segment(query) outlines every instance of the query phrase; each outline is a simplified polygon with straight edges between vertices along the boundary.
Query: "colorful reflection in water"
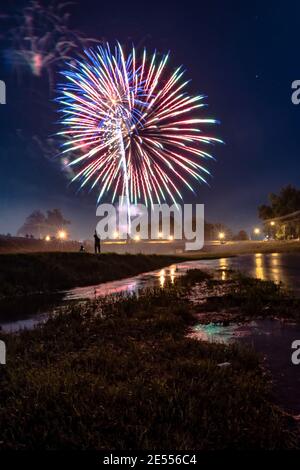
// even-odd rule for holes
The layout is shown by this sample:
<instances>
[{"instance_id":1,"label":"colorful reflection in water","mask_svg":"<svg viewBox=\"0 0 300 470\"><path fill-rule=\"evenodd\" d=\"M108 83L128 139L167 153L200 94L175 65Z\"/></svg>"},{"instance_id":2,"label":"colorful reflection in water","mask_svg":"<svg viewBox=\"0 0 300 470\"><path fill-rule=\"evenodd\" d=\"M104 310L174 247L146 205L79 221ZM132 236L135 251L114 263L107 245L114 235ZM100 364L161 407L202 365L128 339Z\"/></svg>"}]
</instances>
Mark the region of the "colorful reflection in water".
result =
<instances>
[{"instance_id":1,"label":"colorful reflection in water","mask_svg":"<svg viewBox=\"0 0 300 470\"><path fill-rule=\"evenodd\" d=\"M295 367L291 360L291 345L295 338L300 338L300 329L299 324L284 322L277 320L265 319L242 324L232 324L228 326L223 326L219 324L196 325L188 336L194 339L204 341L227 344L238 343L252 348L260 354L263 361L272 374L274 391L276 402L288 412L299 416L300 410L300 399L299 395L300 383L300 367Z\"/></svg>"},{"instance_id":2,"label":"colorful reflection in water","mask_svg":"<svg viewBox=\"0 0 300 470\"><path fill-rule=\"evenodd\" d=\"M234 327L231 326L225 327L220 324L211 323L203 326L203 324L196 325L188 335L188 337L199 340L204 341L219 343L226 343L224 344L231 343L234 332Z\"/></svg>"},{"instance_id":3,"label":"colorful reflection in water","mask_svg":"<svg viewBox=\"0 0 300 470\"><path fill-rule=\"evenodd\" d=\"M104 297L110 295L115 295L125 293L133 293L137 292L139 284L137 278L130 278L117 281L108 282L97 285L76 288L71 290L66 293L65 300L94 299L100 297Z\"/></svg>"},{"instance_id":4,"label":"colorful reflection in water","mask_svg":"<svg viewBox=\"0 0 300 470\"><path fill-rule=\"evenodd\" d=\"M67 292L64 300L92 299L109 295L122 294L137 294L141 289L150 287L158 287L165 288L169 283L174 284L176 278L184 274L190 266L186 265L179 270L177 265L174 264L170 266L157 271L142 274L131 278L108 282L93 286L84 287L73 289Z\"/></svg>"}]
</instances>

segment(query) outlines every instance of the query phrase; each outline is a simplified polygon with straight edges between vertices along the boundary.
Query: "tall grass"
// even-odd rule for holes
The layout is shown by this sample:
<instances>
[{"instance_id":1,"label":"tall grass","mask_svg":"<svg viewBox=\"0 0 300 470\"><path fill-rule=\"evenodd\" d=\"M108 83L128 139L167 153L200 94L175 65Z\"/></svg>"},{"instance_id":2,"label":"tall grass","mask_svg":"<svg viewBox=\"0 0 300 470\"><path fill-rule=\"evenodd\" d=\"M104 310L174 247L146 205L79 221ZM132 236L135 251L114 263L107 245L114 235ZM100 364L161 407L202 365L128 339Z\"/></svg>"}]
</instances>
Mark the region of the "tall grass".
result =
<instances>
[{"instance_id":1,"label":"tall grass","mask_svg":"<svg viewBox=\"0 0 300 470\"><path fill-rule=\"evenodd\" d=\"M72 305L56 316L52 316L44 326L13 336L2 334L7 344L7 365L0 371L0 405L1 447L5 449L182 449L205 450L229 448L234 449L269 449L288 448L296 445L292 434L287 429L286 417L272 404L269 381L259 365L259 359L253 352L234 346L217 345L187 338L186 330L195 322L191 306L184 296L185 289L204 275L195 272L163 290L158 288L143 292L139 297L111 298ZM229 361L231 366L222 369L218 364Z\"/></svg>"}]
</instances>

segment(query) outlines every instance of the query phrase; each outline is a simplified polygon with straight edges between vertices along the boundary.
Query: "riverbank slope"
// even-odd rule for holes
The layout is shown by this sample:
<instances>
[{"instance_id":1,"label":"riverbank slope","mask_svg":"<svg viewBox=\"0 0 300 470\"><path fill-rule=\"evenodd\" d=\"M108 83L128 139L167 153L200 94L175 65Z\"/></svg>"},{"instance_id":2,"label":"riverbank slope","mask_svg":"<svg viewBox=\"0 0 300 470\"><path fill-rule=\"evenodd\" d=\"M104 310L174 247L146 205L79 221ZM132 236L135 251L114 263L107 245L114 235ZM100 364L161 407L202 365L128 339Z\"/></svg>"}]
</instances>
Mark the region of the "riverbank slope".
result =
<instances>
[{"instance_id":1,"label":"riverbank slope","mask_svg":"<svg viewBox=\"0 0 300 470\"><path fill-rule=\"evenodd\" d=\"M5 254L0 254L0 297L7 297L17 295L24 295L43 292L52 292L80 286L91 285L133 276L145 272L161 268L184 259L176 256L156 255L120 255L112 253L97 255L86 253L49 252L47 253Z\"/></svg>"}]
</instances>

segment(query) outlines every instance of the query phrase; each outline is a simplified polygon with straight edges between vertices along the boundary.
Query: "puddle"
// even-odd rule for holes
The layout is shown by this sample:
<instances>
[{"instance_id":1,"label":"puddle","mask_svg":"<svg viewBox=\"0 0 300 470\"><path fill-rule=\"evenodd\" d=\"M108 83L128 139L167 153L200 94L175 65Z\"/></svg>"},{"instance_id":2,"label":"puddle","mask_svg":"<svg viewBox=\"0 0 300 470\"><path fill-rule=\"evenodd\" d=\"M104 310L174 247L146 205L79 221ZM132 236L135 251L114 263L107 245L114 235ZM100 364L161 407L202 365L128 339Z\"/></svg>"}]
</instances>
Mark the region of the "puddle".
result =
<instances>
[{"instance_id":1,"label":"puddle","mask_svg":"<svg viewBox=\"0 0 300 470\"><path fill-rule=\"evenodd\" d=\"M238 343L252 347L263 356L266 366L271 373L274 385L274 391L276 402L285 410L293 414L300 414L300 365L294 365L291 360L292 350L291 346L294 340L300 340L300 325L276 320L259 320L244 324L232 324L228 326L224 326L216 324L198 325L195 326L190 336L200 340L227 344Z\"/></svg>"}]
</instances>

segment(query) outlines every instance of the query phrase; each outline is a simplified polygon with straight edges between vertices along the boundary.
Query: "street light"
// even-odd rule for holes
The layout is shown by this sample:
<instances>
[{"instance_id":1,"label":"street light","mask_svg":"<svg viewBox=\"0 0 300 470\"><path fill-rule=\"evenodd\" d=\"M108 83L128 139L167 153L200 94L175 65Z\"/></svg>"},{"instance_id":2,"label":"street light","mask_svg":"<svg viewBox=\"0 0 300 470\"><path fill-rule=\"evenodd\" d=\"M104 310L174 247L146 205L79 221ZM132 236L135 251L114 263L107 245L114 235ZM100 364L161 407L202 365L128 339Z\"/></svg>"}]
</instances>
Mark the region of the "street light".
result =
<instances>
[{"instance_id":1,"label":"street light","mask_svg":"<svg viewBox=\"0 0 300 470\"><path fill-rule=\"evenodd\" d=\"M260 229L258 228L254 228L254 233L255 235L259 235L260 233Z\"/></svg>"},{"instance_id":2,"label":"street light","mask_svg":"<svg viewBox=\"0 0 300 470\"><path fill-rule=\"evenodd\" d=\"M46 242L50 242L51 240L51 239L50 235L46 235L45 240Z\"/></svg>"},{"instance_id":3,"label":"street light","mask_svg":"<svg viewBox=\"0 0 300 470\"><path fill-rule=\"evenodd\" d=\"M58 238L61 240L65 240L67 238L67 234L66 231L62 230L61 229L58 233Z\"/></svg>"},{"instance_id":4,"label":"street light","mask_svg":"<svg viewBox=\"0 0 300 470\"><path fill-rule=\"evenodd\" d=\"M220 241L220 244L225 244L225 233L223 232L219 232L218 237Z\"/></svg>"},{"instance_id":5,"label":"street light","mask_svg":"<svg viewBox=\"0 0 300 470\"><path fill-rule=\"evenodd\" d=\"M275 226L275 221L271 221L270 224L271 226Z\"/></svg>"}]
</instances>

